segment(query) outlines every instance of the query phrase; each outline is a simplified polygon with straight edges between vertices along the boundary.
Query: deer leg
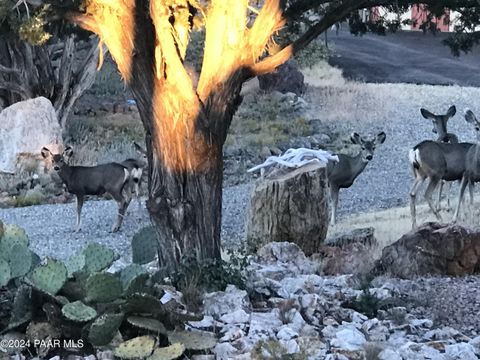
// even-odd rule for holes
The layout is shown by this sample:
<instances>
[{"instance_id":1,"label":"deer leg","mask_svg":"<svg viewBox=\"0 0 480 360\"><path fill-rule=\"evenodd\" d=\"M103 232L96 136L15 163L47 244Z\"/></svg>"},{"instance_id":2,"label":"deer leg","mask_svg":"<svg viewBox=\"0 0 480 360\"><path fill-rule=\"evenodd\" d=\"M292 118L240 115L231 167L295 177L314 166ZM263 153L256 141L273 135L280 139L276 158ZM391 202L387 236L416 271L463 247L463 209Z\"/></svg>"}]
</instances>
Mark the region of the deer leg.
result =
<instances>
[{"instance_id":1,"label":"deer leg","mask_svg":"<svg viewBox=\"0 0 480 360\"><path fill-rule=\"evenodd\" d=\"M113 232L117 232L120 228L123 221L124 216L131 199L131 196L123 197L121 194L116 196L112 194L118 205L118 210L116 222L114 224L111 231Z\"/></svg>"},{"instance_id":2,"label":"deer leg","mask_svg":"<svg viewBox=\"0 0 480 360\"><path fill-rule=\"evenodd\" d=\"M474 184L473 182L469 182L469 190L470 200L470 204L473 208L474 200Z\"/></svg>"},{"instance_id":3,"label":"deer leg","mask_svg":"<svg viewBox=\"0 0 480 360\"><path fill-rule=\"evenodd\" d=\"M441 179L430 178L430 181L425 192L424 196L430 208L435 215L438 221L443 222L442 218L440 214L434 206L434 205L432 201L432 194L437 186L440 180Z\"/></svg>"},{"instance_id":4,"label":"deer leg","mask_svg":"<svg viewBox=\"0 0 480 360\"><path fill-rule=\"evenodd\" d=\"M453 222L453 223L457 223L460 207L462 202L465 189L467 185L468 180L467 179L465 176L463 176L460 188L459 196L456 210L454 215Z\"/></svg>"},{"instance_id":5,"label":"deer leg","mask_svg":"<svg viewBox=\"0 0 480 360\"><path fill-rule=\"evenodd\" d=\"M335 225L336 221L336 213L338 202L339 187L331 187L330 191L331 203L332 208L331 211L331 225Z\"/></svg>"},{"instance_id":6,"label":"deer leg","mask_svg":"<svg viewBox=\"0 0 480 360\"><path fill-rule=\"evenodd\" d=\"M425 179L423 177L417 176L415 179L414 183L410 191L410 209L412 221L412 228L416 228L417 227L416 218L416 204L415 206L416 198L416 194L418 190L418 189L423 183Z\"/></svg>"},{"instance_id":7,"label":"deer leg","mask_svg":"<svg viewBox=\"0 0 480 360\"><path fill-rule=\"evenodd\" d=\"M441 181L440 184L438 193L437 206L437 211L440 211L441 209L441 198L444 182L445 181Z\"/></svg>"},{"instance_id":8,"label":"deer leg","mask_svg":"<svg viewBox=\"0 0 480 360\"><path fill-rule=\"evenodd\" d=\"M77 214L77 221L76 228L75 232L79 232L81 228L81 213L84 201L84 199L83 195L78 195L76 196Z\"/></svg>"}]
</instances>

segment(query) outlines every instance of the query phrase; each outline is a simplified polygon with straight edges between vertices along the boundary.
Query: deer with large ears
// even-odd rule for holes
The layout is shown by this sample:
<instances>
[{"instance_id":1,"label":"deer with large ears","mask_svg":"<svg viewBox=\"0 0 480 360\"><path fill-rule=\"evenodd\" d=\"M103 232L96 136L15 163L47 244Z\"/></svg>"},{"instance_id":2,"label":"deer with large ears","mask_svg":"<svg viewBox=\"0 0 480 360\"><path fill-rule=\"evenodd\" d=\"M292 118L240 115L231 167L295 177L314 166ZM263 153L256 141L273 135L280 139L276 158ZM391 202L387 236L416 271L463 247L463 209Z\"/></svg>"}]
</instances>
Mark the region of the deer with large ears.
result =
<instances>
[{"instance_id":1,"label":"deer with large ears","mask_svg":"<svg viewBox=\"0 0 480 360\"><path fill-rule=\"evenodd\" d=\"M41 153L44 158L51 160L54 169L66 186L68 191L76 196L77 204L77 219L76 232L80 231L80 222L82 208L85 195L102 195L107 192L115 199L118 205L118 212L116 221L112 227L112 232L116 232L120 229L125 213L131 199L130 194L123 191L130 179L130 173L126 167L117 163L109 163L90 167L82 166L72 166L68 165L67 161L73 154L73 149L69 146L65 148L62 154L52 154L50 150L46 147L42 148Z\"/></svg>"},{"instance_id":2,"label":"deer with large ears","mask_svg":"<svg viewBox=\"0 0 480 360\"><path fill-rule=\"evenodd\" d=\"M351 142L361 146L361 151L355 156L351 156L343 154L337 154L339 161L337 162L328 162L327 167L327 171L330 188L330 194L332 205L331 223L336 224L336 213L338 202L338 196L340 188L349 188L355 180L364 170L366 166L372 159L376 146L383 143L386 138L386 134L383 132L379 132L373 140L365 140L357 133L353 133L351 136Z\"/></svg>"},{"instance_id":3,"label":"deer with large ears","mask_svg":"<svg viewBox=\"0 0 480 360\"><path fill-rule=\"evenodd\" d=\"M438 135L436 141L454 144L458 144L459 140L455 134L448 132L447 127L449 119L453 117L456 113L456 107L452 104L447 111L446 114L442 115L434 114L427 110L423 108L419 109L423 117L432 121L433 125L432 132ZM441 200L444 185L446 181L442 180L439 187L437 203L436 207L438 212L440 210ZM450 199L449 194L450 192L451 182L448 183L449 186L446 193L447 197L447 208L450 209Z\"/></svg>"},{"instance_id":4,"label":"deer with large ears","mask_svg":"<svg viewBox=\"0 0 480 360\"><path fill-rule=\"evenodd\" d=\"M130 174L130 180L133 184L130 186L132 193L134 193L139 202L140 190L141 185L144 175L145 171L148 165L147 154L146 150L141 146L135 142L133 142L136 152L141 155L141 159L131 158L124 160L121 164L127 168Z\"/></svg>"},{"instance_id":5,"label":"deer with large ears","mask_svg":"<svg viewBox=\"0 0 480 360\"><path fill-rule=\"evenodd\" d=\"M466 186L469 185L470 199L470 205L473 206L473 189L474 183L480 181L480 123L472 111L468 110L465 115L465 119L468 123L472 124L475 130L476 138L476 143L471 146L465 156L465 170L462 178L458 202L453 221L457 222L460 208L463 198Z\"/></svg>"}]
</instances>

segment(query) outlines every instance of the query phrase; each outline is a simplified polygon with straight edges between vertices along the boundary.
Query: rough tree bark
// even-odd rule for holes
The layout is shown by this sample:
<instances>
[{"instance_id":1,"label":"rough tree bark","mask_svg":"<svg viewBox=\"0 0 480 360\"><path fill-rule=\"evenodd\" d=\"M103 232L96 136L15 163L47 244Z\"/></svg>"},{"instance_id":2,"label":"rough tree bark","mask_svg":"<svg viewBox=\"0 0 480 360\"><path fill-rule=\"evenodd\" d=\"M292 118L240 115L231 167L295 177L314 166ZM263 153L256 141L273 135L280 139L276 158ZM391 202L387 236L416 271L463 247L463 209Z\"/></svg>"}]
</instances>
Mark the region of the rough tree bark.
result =
<instances>
[{"instance_id":1,"label":"rough tree bark","mask_svg":"<svg viewBox=\"0 0 480 360\"><path fill-rule=\"evenodd\" d=\"M0 42L0 98L4 98L4 105L8 106L16 102L42 96L50 99L55 109L61 127L65 128L66 122L74 104L85 90L89 89L95 80L96 70L99 58L99 52L98 41L93 37L87 42L79 42L75 40L75 35L71 35L63 41L57 41L49 45L34 46L15 38L8 38Z\"/></svg>"},{"instance_id":2,"label":"rough tree bark","mask_svg":"<svg viewBox=\"0 0 480 360\"><path fill-rule=\"evenodd\" d=\"M317 253L327 234L329 219L329 209L327 177L325 168L319 168L317 164L312 164L293 170L279 170L275 172L257 180L251 197L247 220L247 244L253 252L267 243L289 241L297 244L307 256Z\"/></svg>"},{"instance_id":3,"label":"rough tree bark","mask_svg":"<svg viewBox=\"0 0 480 360\"><path fill-rule=\"evenodd\" d=\"M71 19L86 29L96 33L108 48L123 77L132 90L144 125L149 162L149 193L148 208L158 234L160 265L170 270L175 269L184 253L194 253L198 260L220 257L220 243L223 166L222 149L233 115L241 102L240 91L243 83L252 77L270 72L289 58L293 52L304 47L320 33L337 21L338 17L320 20L318 24L295 42L278 52L270 54L266 49L274 49L271 35L285 24L280 7L280 0L265 0L261 9L253 9L249 1L227 0L211 0L206 12L197 1L185 0L153 1L133 0L111 1L97 0L89 3L84 13L72 15ZM184 66L184 58L195 13L201 14L206 31L202 69L197 83L194 76L190 77ZM339 10L339 16L345 16L346 8ZM253 13L255 19L252 23L247 20Z\"/></svg>"}]
</instances>

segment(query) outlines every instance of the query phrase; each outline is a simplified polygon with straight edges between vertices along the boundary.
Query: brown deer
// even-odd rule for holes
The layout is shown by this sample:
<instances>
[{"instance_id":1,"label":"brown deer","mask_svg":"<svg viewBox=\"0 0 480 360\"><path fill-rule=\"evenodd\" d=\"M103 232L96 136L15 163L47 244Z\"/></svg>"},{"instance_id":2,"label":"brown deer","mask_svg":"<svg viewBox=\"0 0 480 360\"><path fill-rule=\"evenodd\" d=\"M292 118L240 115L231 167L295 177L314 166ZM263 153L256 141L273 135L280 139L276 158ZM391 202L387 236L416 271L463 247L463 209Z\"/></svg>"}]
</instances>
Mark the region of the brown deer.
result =
<instances>
[{"instance_id":1,"label":"brown deer","mask_svg":"<svg viewBox=\"0 0 480 360\"><path fill-rule=\"evenodd\" d=\"M116 163L108 163L90 167L82 166L72 166L68 165L67 161L73 154L73 149L69 146L65 148L62 154L52 154L48 148L44 147L41 151L42 156L46 159L50 159L54 169L58 174L68 191L76 196L77 204L77 218L76 233L81 229L80 223L81 213L85 195L102 195L107 192L114 198L118 205L118 213L116 221L112 227L112 232L117 232L120 228L126 211L131 199L129 192L124 192L124 189L130 180L130 174L127 168L123 165Z\"/></svg>"}]
</instances>

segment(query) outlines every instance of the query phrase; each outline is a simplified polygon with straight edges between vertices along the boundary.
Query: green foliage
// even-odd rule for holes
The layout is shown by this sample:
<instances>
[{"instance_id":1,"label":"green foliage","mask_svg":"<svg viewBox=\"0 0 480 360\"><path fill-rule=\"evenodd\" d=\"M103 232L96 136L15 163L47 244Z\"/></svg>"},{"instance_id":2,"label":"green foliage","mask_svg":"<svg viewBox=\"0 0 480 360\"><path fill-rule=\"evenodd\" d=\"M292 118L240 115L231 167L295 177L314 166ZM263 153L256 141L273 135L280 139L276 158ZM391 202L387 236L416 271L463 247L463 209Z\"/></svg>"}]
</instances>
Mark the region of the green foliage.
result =
<instances>
[{"instance_id":1,"label":"green foliage","mask_svg":"<svg viewBox=\"0 0 480 360\"><path fill-rule=\"evenodd\" d=\"M52 259L48 259L46 265L41 265L36 267L33 271L30 277L31 283L38 289L44 292L49 294L54 295L62 288L65 283L67 279L67 270L64 264L58 261Z\"/></svg>"},{"instance_id":2,"label":"green foliage","mask_svg":"<svg viewBox=\"0 0 480 360\"><path fill-rule=\"evenodd\" d=\"M171 345L166 347L160 348L155 349L153 353L149 358L148 356L148 360L171 360L176 359L181 356L184 352L185 351L185 347L183 344L179 343L175 343Z\"/></svg>"},{"instance_id":3,"label":"green foliage","mask_svg":"<svg viewBox=\"0 0 480 360\"><path fill-rule=\"evenodd\" d=\"M96 319L92 324L89 331L88 339L92 345L97 346L108 345L114 337L123 321L124 317L124 313L114 314L109 314L104 314Z\"/></svg>"},{"instance_id":4,"label":"green foliage","mask_svg":"<svg viewBox=\"0 0 480 360\"><path fill-rule=\"evenodd\" d=\"M86 300L89 302L109 302L113 301L121 296L122 292L122 285L119 279L112 274L106 273L94 273L87 278L86 287Z\"/></svg>"},{"instance_id":5,"label":"green foliage","mask_svg":"<svg viewBox=\"0 0 480 360\"><path fill-rule=\"evenodd\" d=\"M130 324L134 326L139 328L144 329L151 331L155 333L163 334L167 334L167 331L165 327L161 322L157 320L152 318L148 318L137 316L130 316L127 320Z\"/></svg>"},{"instance_id":6,"label":"green foliage","mask_svg":"<svg viewBox=\"0 0 480 360\"><path fill-rule=\"evenodd\" d=\"M299 53L295 54L295 58L300 68L307 68L305 67L311 68L315 65L331 56L331 50L321 43L316 41L311 43Z\"/></svg>"},{"instance_id":7,"label":"green foliage","mask_svg":"<svg viewBox=\"0 0 480 360\"><path fill-rule=\"evenodd\" d=\"M62 308L62 314L68 319L73 321L82 322L86 322L93 319L97 316L97 312L92 308L86 305L80 301L76 301L74 302L65 304Z\"/></svg>"},{"instance_id":8,"label":"green foliage","mask_svg":"<svg viewBox=\"0 0 480 360\"><path fill-rule=\"evenodd\" d=\"M110 249L103 245L95 243L90 243L82 252L85 258L85 267L84 269L88 272L97 272L106 269L111 266L114 261L118 259L118 255L117 255Z\"/></svg>"},{"instance_id":9,"label":"green foliage","mask_svg":"<svg viewBox=\"0 0 480 360\"><path fill-rule=\"evenodd\" d=\"M152 261L156 259L158 245L156 237L157 237L155 230L153 226L145 227L135 234L132 239L132 259L133 263L140 264L145 264Z\"/></svg>"},{"instance_id":10,"label":"green foliage","mask_svg":"<svg viewBox=\"0 0 480 360\"><path fill-rule=\"evenodd\" d=\"M11 277L11 270L9 265L8 262L0 258L0 287L6 286L9 281L10 281Z\"/></svg>"}]
</instances>

